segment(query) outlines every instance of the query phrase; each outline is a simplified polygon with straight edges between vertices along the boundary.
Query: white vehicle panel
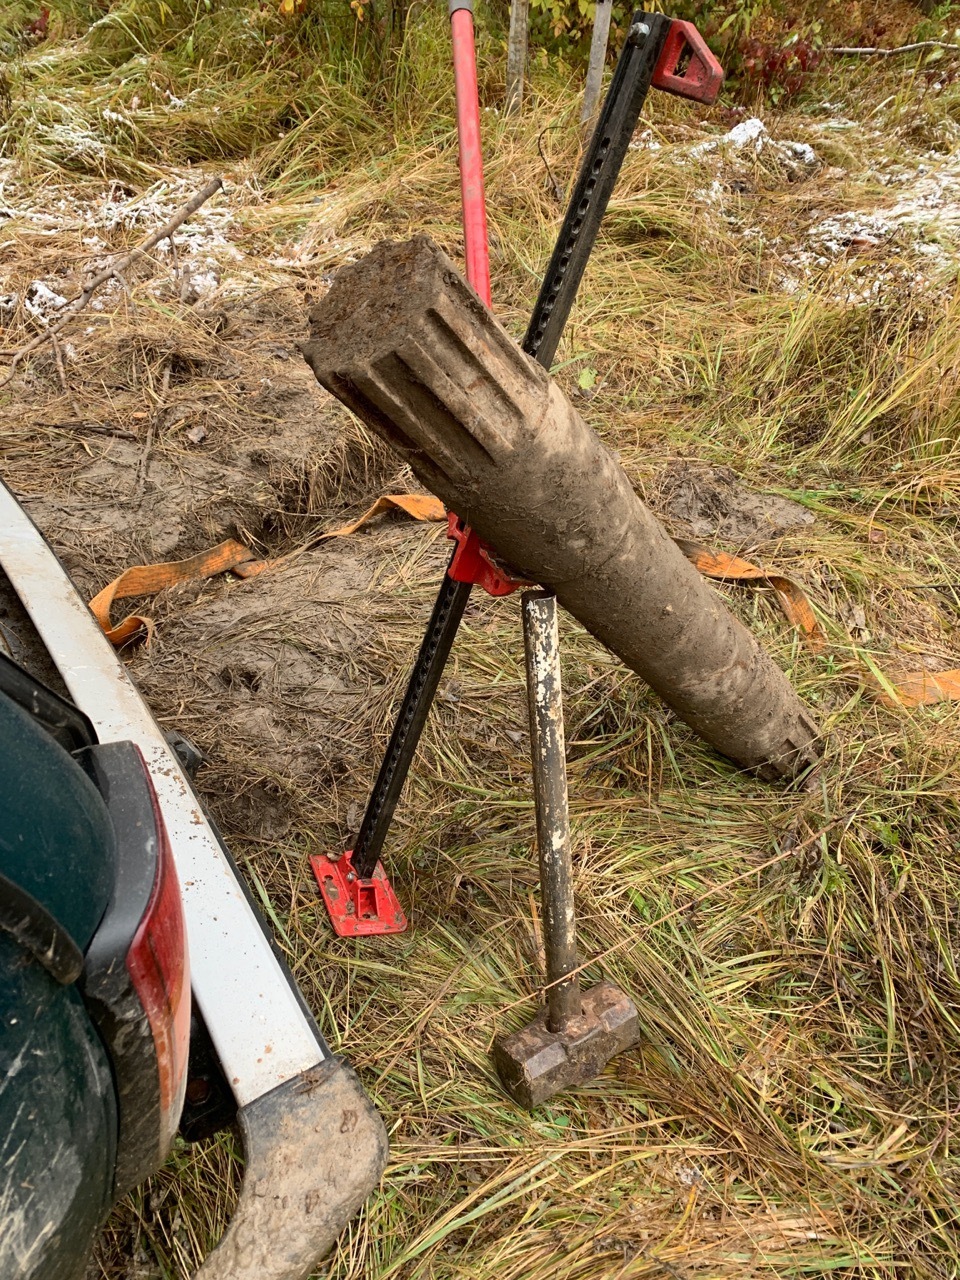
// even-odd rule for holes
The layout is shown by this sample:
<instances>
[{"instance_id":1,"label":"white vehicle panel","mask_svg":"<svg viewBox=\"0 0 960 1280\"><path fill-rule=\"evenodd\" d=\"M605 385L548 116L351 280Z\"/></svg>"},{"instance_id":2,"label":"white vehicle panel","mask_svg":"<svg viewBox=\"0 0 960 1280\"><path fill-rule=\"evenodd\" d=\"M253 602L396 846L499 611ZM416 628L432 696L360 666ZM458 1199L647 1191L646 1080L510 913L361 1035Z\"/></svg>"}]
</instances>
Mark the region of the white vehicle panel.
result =
<instances>
[{"instance_id":1,"label":"white vehicle panel","mask_svg":"<svg viewBox=\"0 0 960 1280\"><path fill-rule=\"evenodd\" d=\"M240 1107L316 1065L327 1056L310 1025L237 880L236 875L198 803L178 761L106 637L43 538L8 489L0 481L0 561L77 705L91 719L102 742L132 740L140 747L153 780L171 842L180 879L187 929L193 994L205 1020L227 1080Z\"/></svg>"}]
</instances>

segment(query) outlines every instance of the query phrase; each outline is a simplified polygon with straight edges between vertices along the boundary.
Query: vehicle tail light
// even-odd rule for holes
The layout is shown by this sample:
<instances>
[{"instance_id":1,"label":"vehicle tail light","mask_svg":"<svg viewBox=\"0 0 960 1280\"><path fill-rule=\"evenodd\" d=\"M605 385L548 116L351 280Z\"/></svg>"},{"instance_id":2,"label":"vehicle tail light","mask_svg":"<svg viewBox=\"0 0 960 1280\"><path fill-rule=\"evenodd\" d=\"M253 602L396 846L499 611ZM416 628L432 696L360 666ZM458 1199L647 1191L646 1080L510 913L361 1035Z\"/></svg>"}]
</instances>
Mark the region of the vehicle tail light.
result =
<instances>
[{"instance_id":1,"label":"vehicle tail light","mask_svg":"<svg viewBox=\"0 0 960 1280\"><path fill-rule=\"evenodd\" d=\"M126 956L126 966L150 1024L157 1055L163 1141L169 1143L177 1130L186 1087L190 1029L190 1000L189 967L185 926L175 865L166 829L152 782L144 764L152 804L158 843L157 871L149 901Z\"/></svg>"}]
</instances>

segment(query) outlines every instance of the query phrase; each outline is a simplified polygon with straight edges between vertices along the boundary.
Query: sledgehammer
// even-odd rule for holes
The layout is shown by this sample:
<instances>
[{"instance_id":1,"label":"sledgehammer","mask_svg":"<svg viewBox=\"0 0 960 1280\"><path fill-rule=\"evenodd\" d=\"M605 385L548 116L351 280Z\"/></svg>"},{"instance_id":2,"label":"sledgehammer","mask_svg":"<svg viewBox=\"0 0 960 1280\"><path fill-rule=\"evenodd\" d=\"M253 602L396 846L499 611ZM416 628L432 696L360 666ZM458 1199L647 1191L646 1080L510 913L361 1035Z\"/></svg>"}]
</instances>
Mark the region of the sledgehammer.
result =
<instances>
[{"instance_id":1,"label":"sledgehammer","mask_svg":"<svg viewBox=\"0 0 960 1280\"><path fill-rule=\"evenodd\" d=\"M494 1061L504 1087L518 1103L531 1110L559 1092L594 1078L612 1057L638 1040L638 1013L632 1001L612 983L604 982L582 993L577 972L576 935L556 605L552 592L531 591L522 596L522 606L547 976L547 1007L527 1026L494 1042Z\"/></svg>"}]
</instances>

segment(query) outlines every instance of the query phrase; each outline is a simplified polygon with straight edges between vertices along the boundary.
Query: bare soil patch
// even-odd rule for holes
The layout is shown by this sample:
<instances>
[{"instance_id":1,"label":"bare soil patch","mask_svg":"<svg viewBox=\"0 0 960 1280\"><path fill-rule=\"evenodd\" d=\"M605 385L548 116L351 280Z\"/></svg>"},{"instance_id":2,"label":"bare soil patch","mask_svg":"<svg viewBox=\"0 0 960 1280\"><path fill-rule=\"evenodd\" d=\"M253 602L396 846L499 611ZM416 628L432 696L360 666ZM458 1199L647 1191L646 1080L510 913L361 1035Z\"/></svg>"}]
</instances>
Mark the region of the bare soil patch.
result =
<instances>
[{"instance_id":1,"label":"bare soil patch","mask_svg":"<svg viewBox=\"0 0 960 1280\"><path fill-rule=\"evenodd\" d=\"M804 528L814 523L815 517L808 509L796 502L775 494L758 492L746 486L732 469L685 461L667 465L657 479L653 501L659 512L680 530L698 538L717 538L732 547L743 550L771 540L788 531Z\"/></svg>"}]
</instances>

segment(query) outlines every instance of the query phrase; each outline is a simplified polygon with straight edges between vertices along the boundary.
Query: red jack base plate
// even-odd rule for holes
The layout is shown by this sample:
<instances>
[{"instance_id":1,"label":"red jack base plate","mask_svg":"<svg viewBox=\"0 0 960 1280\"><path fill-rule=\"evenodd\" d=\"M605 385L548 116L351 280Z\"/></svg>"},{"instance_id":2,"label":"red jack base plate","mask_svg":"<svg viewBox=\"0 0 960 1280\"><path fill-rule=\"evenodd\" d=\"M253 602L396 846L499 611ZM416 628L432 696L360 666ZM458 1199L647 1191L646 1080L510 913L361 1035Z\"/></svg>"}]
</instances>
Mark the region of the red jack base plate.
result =
<instances>
[{"instance_id":1,"label":"red jack base plate","mask_svg":"<svg viewBox=\"0 0 960 1280\"><path fill-rule=\"evenodd\" d=\"M359 879L352 870L352 849L335 861L323 855L311 856L310 863L328 911L335 933L345 937L359 937L404 932L407 927L406 917L379 861L369 879Z\"/></svg>"}]
</instances>

